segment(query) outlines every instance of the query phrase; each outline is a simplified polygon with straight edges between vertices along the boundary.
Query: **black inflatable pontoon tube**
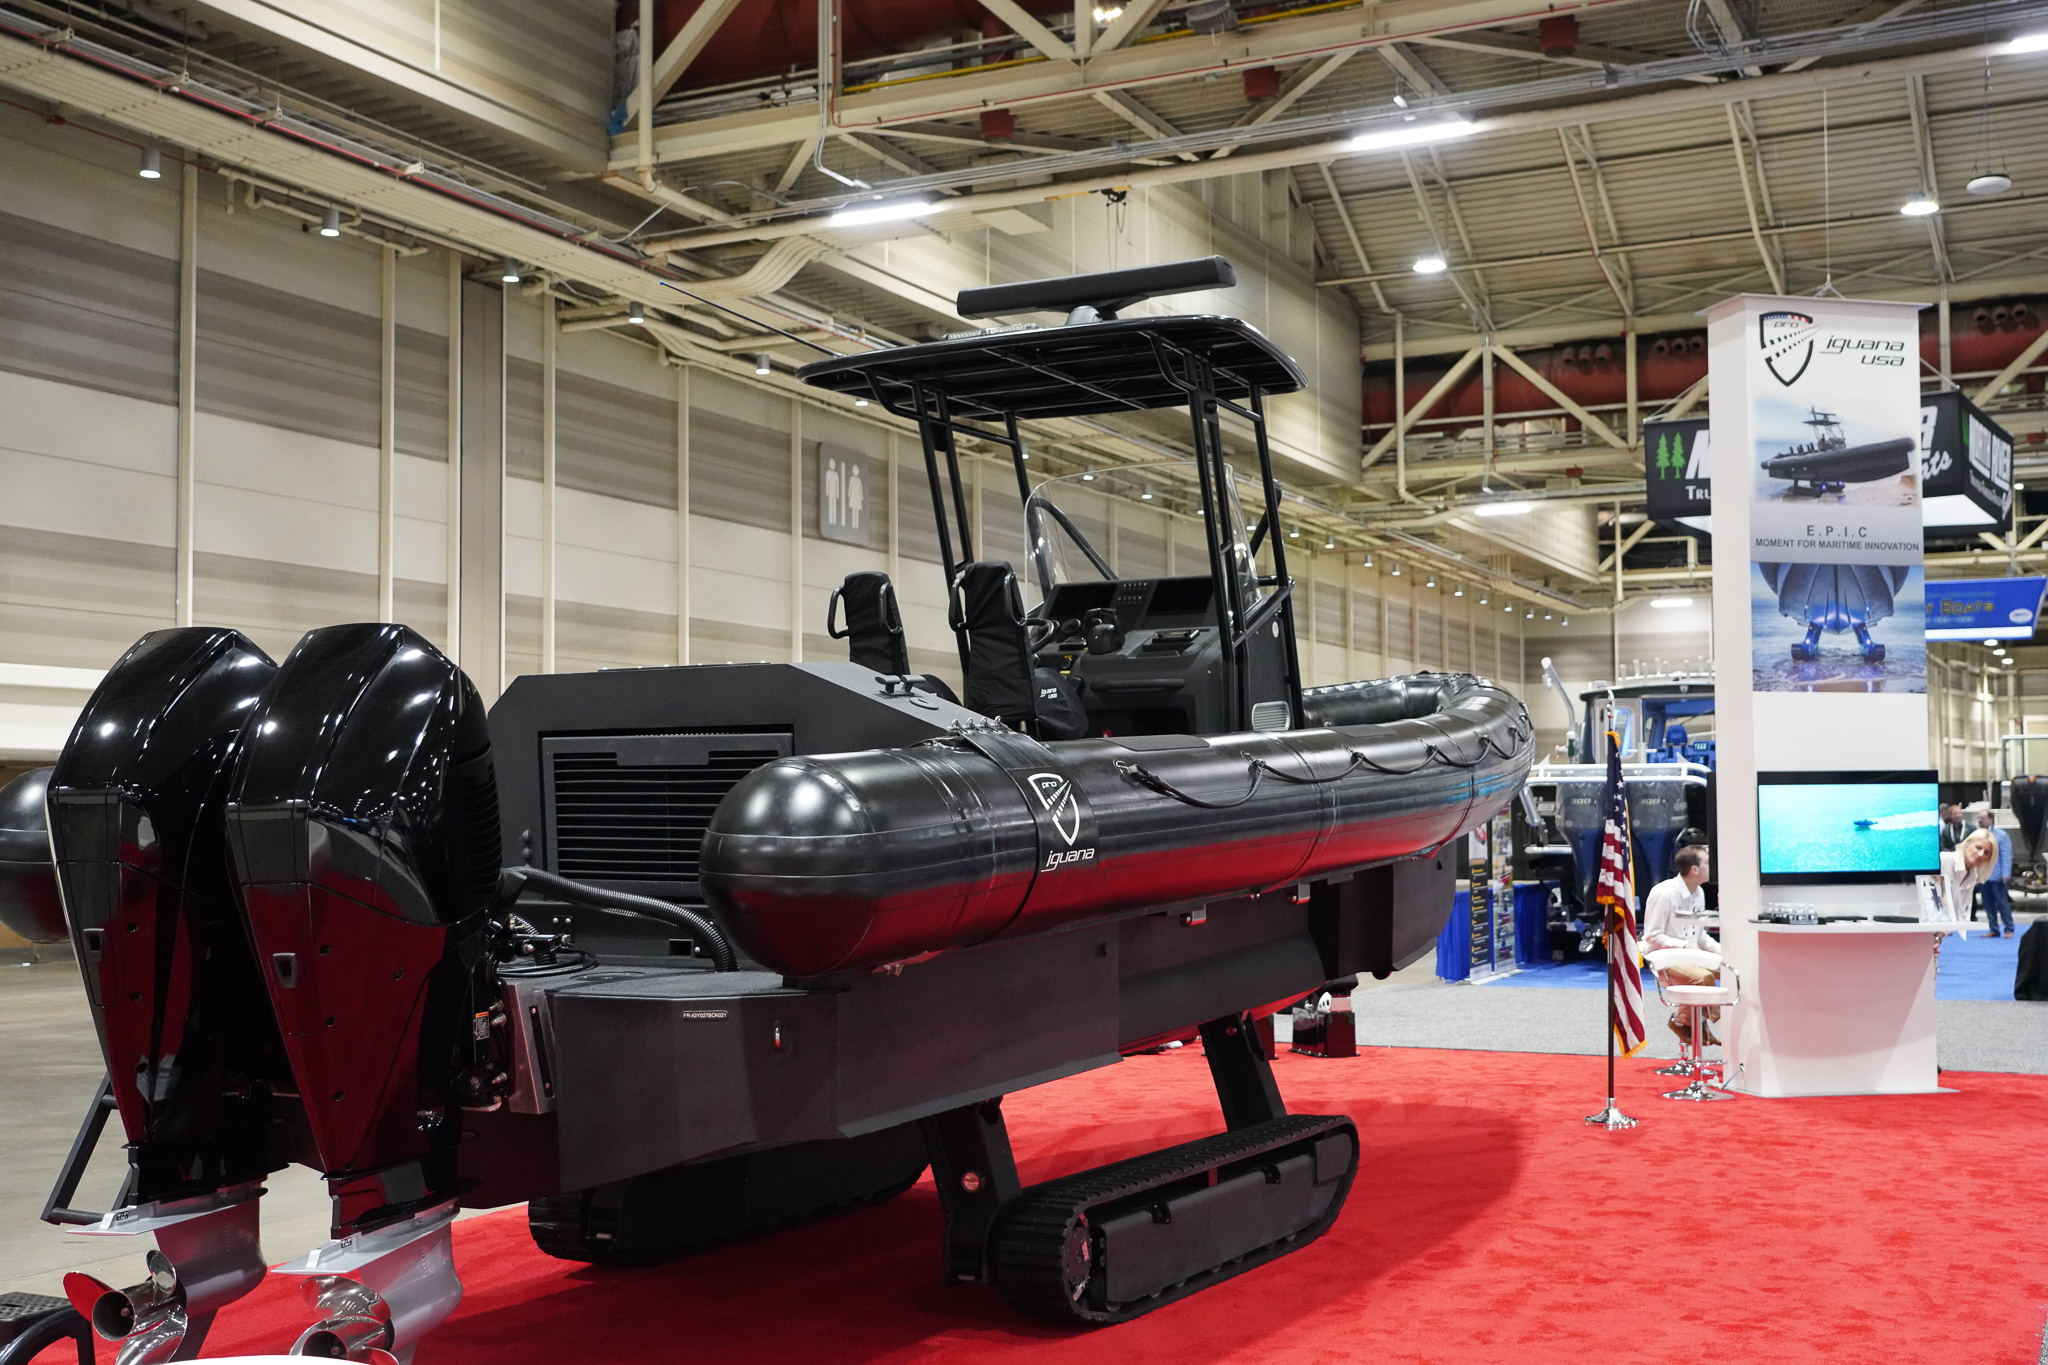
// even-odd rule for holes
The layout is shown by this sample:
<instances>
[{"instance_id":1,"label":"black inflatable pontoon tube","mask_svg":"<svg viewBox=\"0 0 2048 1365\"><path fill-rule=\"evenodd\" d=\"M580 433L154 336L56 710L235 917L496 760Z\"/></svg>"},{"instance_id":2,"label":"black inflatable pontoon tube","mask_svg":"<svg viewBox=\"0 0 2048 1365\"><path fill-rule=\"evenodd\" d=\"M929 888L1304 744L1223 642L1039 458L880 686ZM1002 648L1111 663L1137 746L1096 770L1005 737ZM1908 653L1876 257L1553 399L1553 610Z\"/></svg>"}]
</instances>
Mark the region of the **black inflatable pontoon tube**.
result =
<instances>
[{"instance_id":1,"label":"black inflatable pontoon tube","mask_svg":"<svg viewBox=\"0 0 2048 1365\"><path fill-rule=\"evenodd\" d=\"M708 945L716 970L726 972L737 970L737 957L729 941L709 920L684 907L655 898L609 890L572 881L529 865L505 869L501 875L500 902L507 905L528 886L587 908L657 920L689 932Z\"/></svg>"}]
</instances>

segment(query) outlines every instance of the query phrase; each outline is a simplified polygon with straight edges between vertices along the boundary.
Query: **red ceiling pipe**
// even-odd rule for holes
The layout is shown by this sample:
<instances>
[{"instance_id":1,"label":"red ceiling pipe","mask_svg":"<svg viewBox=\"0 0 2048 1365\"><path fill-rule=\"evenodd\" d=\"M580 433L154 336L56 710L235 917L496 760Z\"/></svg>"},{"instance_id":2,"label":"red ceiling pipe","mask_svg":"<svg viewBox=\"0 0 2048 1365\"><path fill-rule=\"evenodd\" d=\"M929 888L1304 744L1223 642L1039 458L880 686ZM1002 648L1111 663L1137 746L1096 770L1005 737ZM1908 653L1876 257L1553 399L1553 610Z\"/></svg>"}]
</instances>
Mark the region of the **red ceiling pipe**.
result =
<instances>
[{"instance_id":1,"label":"red ceiling pipe","mask_svg":"<svg viewBox=\"0 0 2048 1365\"><path fill-rule=\"evenodd\" d=\"M1277 68L1269 66L1247 68L1242 75L1243 93L1247 102L1259 102L1277 98L1280 92L1281 82Z\"/></svg>"},{"instance_id":2,"label":"red ceiling pipe","mask_svg":"<svg viewBox=\"0 0 2048 1365\"><path fill-rule=\"evenodd\" d=\"M679 88L724 84L776 75L816 65L818 0L742 0L677 83ZM952 33L981 32L989 12L974 0L841 0L843 61L854 61L915 49ZM656 33L661 48L665 48L699 6L700 0L669 0L656 6ZM1072 12L1072 0L1018 0L1024 9L1039 17Z\"/></svg>"},{"instance_id":3,"label":"red ceiling pipe","mask_svg":"<svg viewBox=\"0 0 2048 1365\"><path fill-rule=\"evenodd\" d=\"M1982 374L1999 372L2040 335L2048 321L2048 299L2036 297L1982 302L1966 310L1958 306L1951 313L1951 366L1956 374ZM1939 364L1939 327L1937 310L1923 309L1920 319L1920 350L1927 367L1922 376L1931 375Z\"/></svg>"}]
</instances>

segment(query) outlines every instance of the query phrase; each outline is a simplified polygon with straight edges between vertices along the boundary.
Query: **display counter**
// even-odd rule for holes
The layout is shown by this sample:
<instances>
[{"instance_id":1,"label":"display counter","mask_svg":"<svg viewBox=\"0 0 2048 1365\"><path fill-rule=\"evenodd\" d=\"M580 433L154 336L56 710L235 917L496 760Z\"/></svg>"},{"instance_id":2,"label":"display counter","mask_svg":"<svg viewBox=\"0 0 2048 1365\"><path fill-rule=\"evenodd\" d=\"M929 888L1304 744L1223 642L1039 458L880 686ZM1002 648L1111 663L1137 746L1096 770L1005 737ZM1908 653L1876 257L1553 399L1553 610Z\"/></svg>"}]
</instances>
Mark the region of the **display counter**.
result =
<instances>
[{"instance_id":1,"label":"display counter","mask_svg":"<svg viewBox=\"0 0 2048 1365\"><path fill-rule=\"evenodd\" d=\"M1759 1045L1745 1049L1741 1073L1730 1077L1730 1088L1762 1097L1939 1093L1934 998L1938 944L1943 935L1968 932L1969 921L1885 922L1870 920L1788 925L1751 919L1747 922L1758 936L1754 978L1741 982Z\"/></svg>"}]
</instances>

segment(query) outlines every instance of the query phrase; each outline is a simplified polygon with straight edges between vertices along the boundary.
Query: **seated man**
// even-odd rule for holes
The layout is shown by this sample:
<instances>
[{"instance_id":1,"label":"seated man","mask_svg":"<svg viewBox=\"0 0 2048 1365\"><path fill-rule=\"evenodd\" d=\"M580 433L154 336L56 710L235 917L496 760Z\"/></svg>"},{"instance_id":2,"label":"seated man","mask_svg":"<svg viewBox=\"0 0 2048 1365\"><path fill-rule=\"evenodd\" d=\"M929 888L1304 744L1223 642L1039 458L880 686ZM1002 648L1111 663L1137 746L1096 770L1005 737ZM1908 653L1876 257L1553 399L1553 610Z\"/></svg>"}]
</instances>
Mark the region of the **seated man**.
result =
<instances>
[{"instance_id":1,"label":"seated man","mask_svg":"<svg viewBox=\"0 0 2048 1365\"><path fill-rule=\"evenodd\" d=\"M1673 861L1677 875L1652 887L1645 902L1642 948L1645 953L1666 948L1694 948L1718 954L1721 946L1709 933L1709 919L1702 887L1711 874L1707 849L1691 846L1680 849ZM1682 966L1669 968L1661 974L1668 984L1718 985L1718 971ZM1686 1014L1675 1010L1667 1024L1682 1040L1690 1041ZM1720 1016L1718 1006L1705 1010L1704 1042L1713 1045L1720 1043L1710 1024Z\"/></svg>"}]
</instances>

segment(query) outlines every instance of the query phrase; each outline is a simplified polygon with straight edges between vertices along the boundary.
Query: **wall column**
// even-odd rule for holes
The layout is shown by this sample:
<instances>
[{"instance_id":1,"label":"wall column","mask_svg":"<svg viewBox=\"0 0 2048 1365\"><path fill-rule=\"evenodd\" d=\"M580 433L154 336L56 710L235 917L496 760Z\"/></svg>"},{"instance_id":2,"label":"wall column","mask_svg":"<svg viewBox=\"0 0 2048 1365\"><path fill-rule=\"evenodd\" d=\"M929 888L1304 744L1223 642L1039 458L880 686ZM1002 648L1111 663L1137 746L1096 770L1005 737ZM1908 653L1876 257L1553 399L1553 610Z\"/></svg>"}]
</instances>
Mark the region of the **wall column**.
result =
<instances>
[{"instance_id":1,"label":"wall column","mask_svg":"<svg viewBox=\"0 0 2048 1365\"><path fill-rule=\"evenodd\" d=\"M462 658L461 604L462 548L461 525L461 494L463 314L463 256L451 251L447 257L446 286L446 398L447 434L446 438L445 645L449 657L460 665Z\"/></svg>"},{"instance_id":2,"label":"wall column","mask_svg":"<svg viewBox=\"0 0 2048 1365\"><path fill-rule=\"evenodd\" d=\"M395 518L396 296L397 252L387 245L381 253L380 328L380 434L378 492L378 621L395 621Z\"/></svg>"},{"instance_id":3,"label":"wall column","mask_svg":"<svg viewBox=\"0 0 2048 1365\"><path fill-rule=\"evenodd\" d=\"M789 470L791 485L790 501L789 608L790 654L792 662L803 662L803 515L802 404L793 398L790 402L790 425Z\"/></svg>"},{"instance_id":4,"label":"wall column","mask_svg":"<svg viewBox=\"0 0 2048 1365\"><path fill-rule=\"evenodd\" d=\"M541 538L540 669L545 675L557 671L557 492L558 486L557 449L557 358L559 331L556 300L545 293L542 297Z\"/></svg>"},{"instance_id":5,"label":"wall column","mask_svg":"<svg viewBox=\"0 0 2048 1365\"><path fill-rule=\"evenodd\" d=\"M176 427L174 617L177 627L194 625L195 558L196 338L198 225L197 165L188 159L183 163L180 238L177 403Z\"/></svg>"},{"instance_id":6,"label":"wall column","mask_svg":"<svg viewBox=\"0 0 2048 1365\"><path fill-rule=\"evenodd\" d=\"M691 367L686 364L677 367L678 441L677 530L677 625L678 635L677 664L690 664L690 485Z\"/></svg>"},{"instance_id":7,"label":"wall column","mask_svg":"<svg viewBox=\"0 0 2048 1365\"><path fill-rule=\"evenodd\" d=\"M504 618L503 563L505 469L505 293L501 286L481 281L464 281L461 287L462 382L458 522L461 566L459 610L463 648L461 663L488 705L495 701L504 686Z\"/></svg>"}]
</instances>

